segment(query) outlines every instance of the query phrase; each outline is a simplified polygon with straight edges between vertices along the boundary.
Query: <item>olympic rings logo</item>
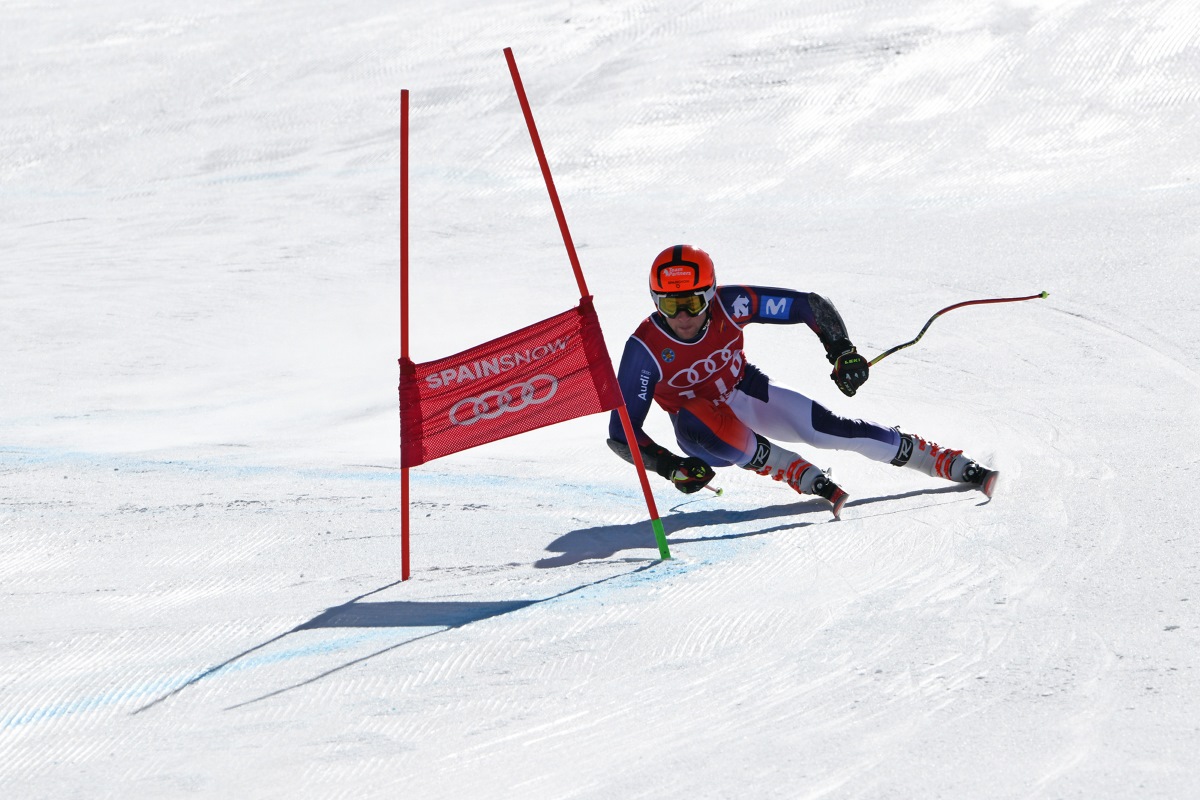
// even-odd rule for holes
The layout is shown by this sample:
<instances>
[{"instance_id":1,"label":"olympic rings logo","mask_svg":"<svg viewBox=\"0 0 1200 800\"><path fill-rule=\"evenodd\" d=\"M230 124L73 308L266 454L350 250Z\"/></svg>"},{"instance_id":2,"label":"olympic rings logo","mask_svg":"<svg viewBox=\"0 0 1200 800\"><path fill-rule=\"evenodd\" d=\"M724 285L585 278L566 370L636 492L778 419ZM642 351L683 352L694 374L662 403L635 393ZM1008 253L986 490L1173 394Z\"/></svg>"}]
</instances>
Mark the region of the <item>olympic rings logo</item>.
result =
<instances>
[{"instance_id":1,"label":"olympic rings logo","mask_svg":"<svg viewBox=\"0 0 1200 800\"><path fill-rule=\"evenodd\" d=\"M740 372L743 357L741 349L730 349L737 342L736 338L726 344L724 348L713 353L708 357L696 361L691 366L676 373L668 380L668 385L677 389L685 389L693 386L715 375L732 362L732 375L737 376Z\"/></svg>"},{"instance_id":2,"label":"olympic rings logo","mask_svg":"<svg viewBox=\"0 0 1200 800\"><path fill-rule=\"evenodd\" d=\"M455 404L449 412L449 419L452 425L461 426L473 424L483 419L494 419L506 413L517 411L550 400L556 393L559 384L555 377L547 374L540 374L523 383L515 384L501 391L492 391L486 392L477 397L466 398ZM465 418L460 418L461 414L468 414Z\"/></svg>"}]
</instances>

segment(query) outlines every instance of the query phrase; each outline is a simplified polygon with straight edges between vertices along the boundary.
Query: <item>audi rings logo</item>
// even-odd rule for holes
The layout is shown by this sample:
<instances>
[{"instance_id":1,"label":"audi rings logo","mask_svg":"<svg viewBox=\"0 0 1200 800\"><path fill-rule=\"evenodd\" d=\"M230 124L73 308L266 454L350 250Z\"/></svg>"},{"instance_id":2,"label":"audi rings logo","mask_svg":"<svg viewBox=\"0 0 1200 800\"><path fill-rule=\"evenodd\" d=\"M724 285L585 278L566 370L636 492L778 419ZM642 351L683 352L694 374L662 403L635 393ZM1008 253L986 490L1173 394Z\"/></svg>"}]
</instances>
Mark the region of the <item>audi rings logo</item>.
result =
<instances>
[{"instance_id":1,"label":"audi rings logo","mask_svg":"<svg viewBox=\"0 0 1200 800\"><path fill-rule=\"evenodd\" d=\"M532 405L544 403L553 397L559 387L556 377L546 374L540 374L525 382L512 385L503 390L486 392L477 397L466 398L455 404L449 412L449 421L456 426L469 425L484 419L494 419L506 413L518 411Z\"/></svg>"},{"instance_id":2,"label":"audi rings logo","mask_svg":"<svg viewBox=\"0 0 1200 800\"><path fill-rule=\"evenodd\" d=\"M715 375L732 362L732 371L735 376L741 373L742 351L738 349L731 349L736 344L737 338L727 343L723 349L714 352L706 358L695 361L691 366L676 373L669 379L668 385L678 389L684 389L694 386Z\"/></svg>"}]
</instances>

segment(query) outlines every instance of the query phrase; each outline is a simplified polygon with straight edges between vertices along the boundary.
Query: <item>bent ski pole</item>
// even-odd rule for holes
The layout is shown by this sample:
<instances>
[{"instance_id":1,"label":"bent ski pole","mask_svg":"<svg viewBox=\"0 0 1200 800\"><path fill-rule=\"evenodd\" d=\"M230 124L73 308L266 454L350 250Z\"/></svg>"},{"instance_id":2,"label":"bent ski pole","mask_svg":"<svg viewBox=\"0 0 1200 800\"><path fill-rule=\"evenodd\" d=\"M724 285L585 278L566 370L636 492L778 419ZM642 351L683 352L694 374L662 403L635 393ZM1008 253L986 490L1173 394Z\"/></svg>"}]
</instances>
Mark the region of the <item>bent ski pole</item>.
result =
<instances>
[{"instance_id":1,"label":"bent ski pole","mask_svg":"<svg viewBox=\"0 0 1200 800\"><path fill-rule=\"evenodd\" d=\"M882 359L895 352L910 346L919 341L933 322L940 316L945 313L958 308L971 305L1025 301L1035 299L1043 299L1048 297L1048 292L1044 291L1038 294L1022 297L985 299L961 302L947 307L937 312L929 319L916 337L910 341L893 347L880 354L868 362L868 367L873 366Z\"/></svg>"}]
</instances>

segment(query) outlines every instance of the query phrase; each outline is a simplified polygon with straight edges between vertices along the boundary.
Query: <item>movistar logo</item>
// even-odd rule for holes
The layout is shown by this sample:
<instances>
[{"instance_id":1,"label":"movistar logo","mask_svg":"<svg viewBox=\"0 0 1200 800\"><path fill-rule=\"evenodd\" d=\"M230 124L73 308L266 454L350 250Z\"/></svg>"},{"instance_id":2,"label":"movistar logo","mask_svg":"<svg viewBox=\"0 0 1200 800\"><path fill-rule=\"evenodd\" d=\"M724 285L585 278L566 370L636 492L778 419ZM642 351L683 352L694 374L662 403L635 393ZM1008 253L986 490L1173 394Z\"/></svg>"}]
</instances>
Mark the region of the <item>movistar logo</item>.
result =
<instances>
[{"instance_id":1,"label":"movistar logo","mask_svg":"<svg viewBox=\"0 0 1200 800\"><path fill-rule=\"evenodd\" d=\"M789 316L792 299L783 297L763 296L760 314L763 318L777 319L787 319Z\"/></svg>"}]
</instances>

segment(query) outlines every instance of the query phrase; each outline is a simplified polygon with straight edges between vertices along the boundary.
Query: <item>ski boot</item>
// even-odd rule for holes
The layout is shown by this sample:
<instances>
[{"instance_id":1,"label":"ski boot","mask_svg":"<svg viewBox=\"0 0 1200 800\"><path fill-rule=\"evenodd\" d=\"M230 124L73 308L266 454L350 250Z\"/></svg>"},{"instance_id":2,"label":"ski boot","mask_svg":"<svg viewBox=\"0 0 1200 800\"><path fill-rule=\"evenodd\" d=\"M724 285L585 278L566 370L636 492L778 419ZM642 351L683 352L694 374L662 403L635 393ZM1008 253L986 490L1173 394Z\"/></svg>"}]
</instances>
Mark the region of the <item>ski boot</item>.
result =
<instances>
[{"instance_id":1,"label":"ski boot","mask_svg":"<svg viewBox=\"0 0 1200 800\"><path fill-rule=\"evenodd\" d=\"M770 442L756 433L757 445L755 456L744 468L787 484L800 494L820 496L831 503L834 519L840 519L840 513L848 498L847 493L840 488L820 469L797 454Z\"/></svg>"},{"instance_id":2,"label":"ski boot","mask_svg":"<svg viewBox=\"0 0 1200 800\"><path fill-rule=\"evenodd\" d=\"M939 477L976 486L990 499L993 494L999 475L998 470L991 470L963 455L961 450L949 450L918 436L901 433L901 440L897 455L891 463L896 466L907 466L934 477Z\"/></svg>"},{"instance_id":3,"label":"ski boot","mask_svg":"<svg viewBox=\"0 0 1200 800\"><path fill-rule=\"evenodd\" d=\"M983 493L990 499L995 489L999 476L999 470L989 470L976 462L968 460L962 475L962 482L978 486Z\"/></svg>"}]
</instances>

